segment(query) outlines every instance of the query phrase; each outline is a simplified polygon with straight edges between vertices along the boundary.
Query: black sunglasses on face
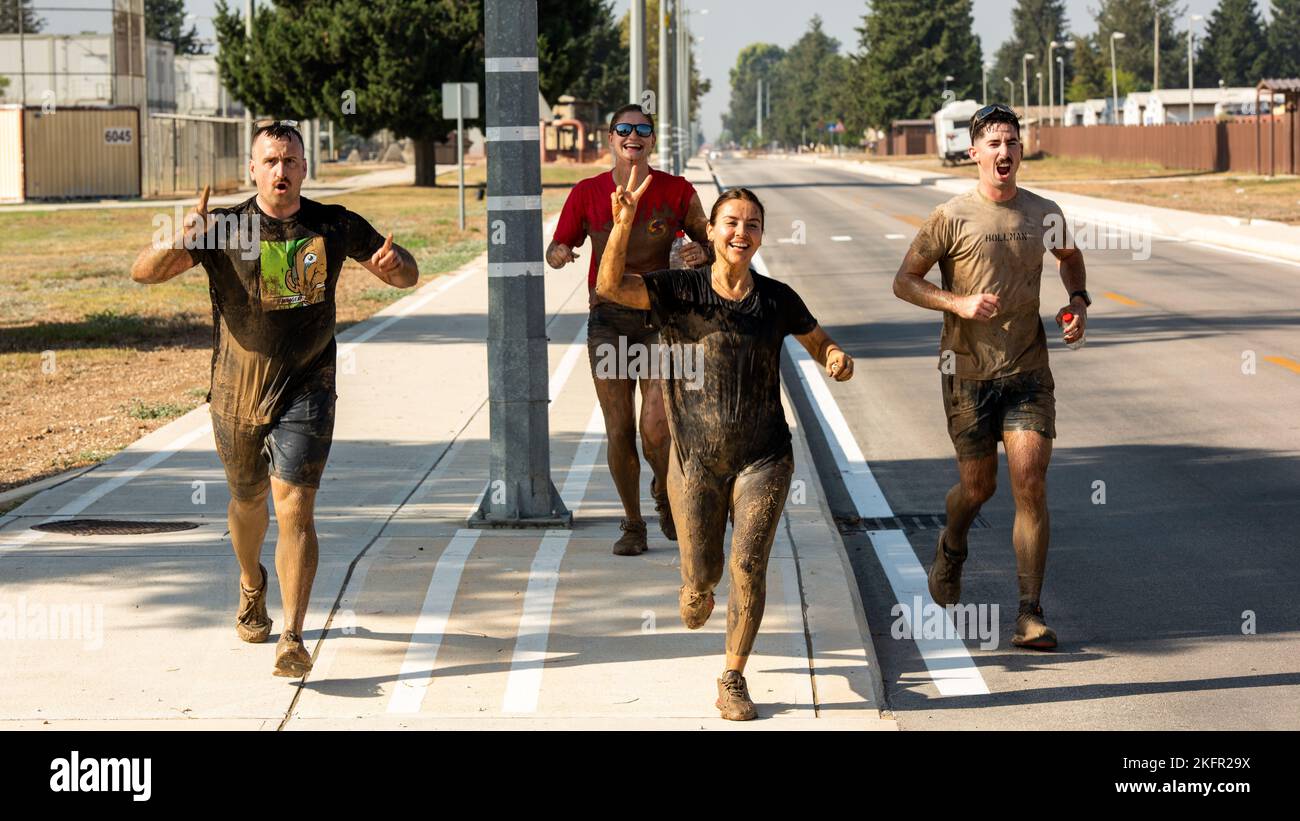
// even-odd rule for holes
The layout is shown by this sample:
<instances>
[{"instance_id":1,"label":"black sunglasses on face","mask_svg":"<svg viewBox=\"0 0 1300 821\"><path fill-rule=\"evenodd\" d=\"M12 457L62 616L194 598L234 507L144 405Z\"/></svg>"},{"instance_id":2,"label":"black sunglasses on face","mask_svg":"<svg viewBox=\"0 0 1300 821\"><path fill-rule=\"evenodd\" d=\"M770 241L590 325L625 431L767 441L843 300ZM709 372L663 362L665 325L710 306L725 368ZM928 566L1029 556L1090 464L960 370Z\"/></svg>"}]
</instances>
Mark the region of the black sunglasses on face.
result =
<instances>
[{"instance_id":1,"label":"black sunglasses on face","mask_svg":"<svg viewBox=\"0 0 1300 821\"><path fill-rule=\"evenodd\" d=\"M619 123L613 127L614 133L621 137L628 137L635 131L637 135L643 138L648 138L654 134L654 128L651 124L643 124Z\"/></svg>"}]
</instances>

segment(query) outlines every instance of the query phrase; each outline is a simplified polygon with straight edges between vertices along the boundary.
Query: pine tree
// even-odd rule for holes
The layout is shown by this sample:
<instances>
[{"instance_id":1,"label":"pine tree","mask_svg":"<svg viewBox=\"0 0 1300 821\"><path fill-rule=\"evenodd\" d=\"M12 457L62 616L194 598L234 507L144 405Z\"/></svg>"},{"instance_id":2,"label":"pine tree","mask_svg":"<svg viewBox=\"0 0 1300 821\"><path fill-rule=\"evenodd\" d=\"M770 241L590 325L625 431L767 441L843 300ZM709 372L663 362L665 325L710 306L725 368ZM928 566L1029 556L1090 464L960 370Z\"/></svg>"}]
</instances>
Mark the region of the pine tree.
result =
<instances>
[{"instance_id":1,"label":"pine tree","mask_svg":"<svg viewBox=\"0 0 1300 821\"><path fill-rule=\"evenodd\" d=\"M1267 39L1269 48L1268 73L1274 75L1268 79L1289 78L1300 78L1300 0L1272 0L1272 19L1267 30Z\"/></svg>"},{"instance_id":2,"label":"pine tree","mask_svg":"<svg viewBox=\"0 0 1300 821\"><path fill-rule=\"evenodd\" d=\"M762 43L753 43L741 50L735 66L730 70L730 85L731 93L729 110L723 114L723 128L730 132L732 139L744 143L752 143L756 136L757 102L757 80L762 77L765 83L772 83L777 68L785 53L779 46Z\"/></svg>"},{"instance_id":3,"label":"pine tree","mask_svg":"<svg viewBox=\"0 0 1300 821\"><path fill-rule=\"evenodd\" d=\"M19 34L19 16L16 12L20 7L23 33L36 33L43 29L46 21L42 18L37 17L32 5L33 0L19 0L20 5L16 5L14 0L0 0L0 34Z\"/></svg>"},{"instance_id":4,"label":"pine tree","mask_svg":"<svg viewBox=\"0 0 1300 821\"><path fill-rule=\"evenodd\" d=\"M1099 0L1099 7L1096 11L1096 42L1108 73L1110 64L1110 37L1113 32L1122 32L1127 36L1115 43L1115 55L1121 79L1126 71L1136 78L1138 92L1153 89L1155 16L1153 9L1158 10L1160 21L1160 88L1177 88L1185 86L1187 74L1186 53L1186 31L1177 29L1176 23L1184 18L1184 8L1175 0Z\"/></svg>"},{"instance_id":5,"label":"pine tree","mask_svg":"<svg viewBox=\"0 0 1300 821\"><path fill-rule=\"evenodd\" d=\"M1254 86L1262 77L1268 67L1268 53L1264 27L1255 0L1221 0L1207 21L1205 36L1197 50L1195 72L1197 85L1201 87L1215 87L1221 79L1227 86Z\"/></svg>"},{"instance_id":6,"label":"pine tree","mask_svg":"<svg viewBox=\"0 0 1300 821\"><path fill-rule=\"evenodd\" d=\"M195 26L185 29L185 0L145 0L145 17L146 33L148 37L173 44L176 54L203 54L204 50Z\"/></svg>"},{"instance_id":7,"label":"pine tree","mask_svg":"<svg viewBox=\"0 0 1300 821\"><path fill-rule=\"evenodd\" d=\"M827 116L832 116L825 85L831 79L825 75L831 61L838 56L839 42L825 33L820 16L813 16L808 29L787 51L779 63L772 79L770 119L765 119L765 139L775 139L785 144L798 144L805 136L811 141L825 128Z\"/></svg>"},{"instance_id":8,"label":"pine tree","mask_svg":"<svg viewBox=\"0 0 1300 821\"><path fill-rule=\"evenodd\" d=\"M1108 96L1111 90L1109 82L1109 54L1104 61L1093 37L1075 37L1076 47L1066 59L1073 63L1074 75L1067 88L1066 98L1068 102L1081 102L1090 99Z\"/></svg>"},{"instance_id":9,"label":"pine tree","mask_svg":"<svg viewBox=\"0 0 1300 821\"><path fill-rule=\"evenodd\" d=\"M1012 77L1017 90L1021 89L1024 69L1023 58L1026 53L1035 54L1035 60L1028 65L1031 96L1037 94L1034 72L1050 70L1056 72L1054 82L1059 82L1059 71L1054 58L1063 55L1066 50L1059 45L1052 53L1052 65L1047 64L1049 57L1049 44L1053 41L1064 43L1067 39L1069 25L1064 0L1018 0L1010 15L1012 35L997 51L993 67L989 73L991 87L994 77L1003 89L996 97L1004 96L1006 85L1002 77ZM1068 83L1073 70L1070 59L1067 55L1065 60ZM993 87L989 94L993 99Z\"/></svg>"},{"instance_id":10,"label":"pine tree","mask_svg":"<svg viewBox=\"0 0 1300 821\"><path fill-rule=\"evenodd\" d=\"M856 121L851 125L887 128L896 119L929 118L942 104L943 79L947 74L956 78L948 85L958 99L979 97L981 86L982 54L978 37L974 34L971 0L872 0L860 28L860 52L853 64Z\"/></svg>"}]
</instances>

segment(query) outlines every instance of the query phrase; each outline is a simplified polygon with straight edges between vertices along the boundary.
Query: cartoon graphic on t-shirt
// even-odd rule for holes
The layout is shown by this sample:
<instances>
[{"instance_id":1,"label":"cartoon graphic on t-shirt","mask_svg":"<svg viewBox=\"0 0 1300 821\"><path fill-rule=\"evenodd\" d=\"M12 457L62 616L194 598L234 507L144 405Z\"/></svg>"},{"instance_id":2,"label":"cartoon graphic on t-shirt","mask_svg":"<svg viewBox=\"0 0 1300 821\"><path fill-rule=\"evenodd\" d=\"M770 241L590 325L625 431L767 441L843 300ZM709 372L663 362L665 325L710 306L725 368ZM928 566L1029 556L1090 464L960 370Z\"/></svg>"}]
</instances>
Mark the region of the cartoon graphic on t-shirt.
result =
<instances>
[{"instance_id":1,"label":"cartoon graphic on t-shirt","mask_svg":"<svg viewBox=\"0 0 1300 821\"><path fill-rule=\"evenodd\" d=\"M325 298L328 271L324 238L319 236L283 241L262 241L261 246L260 266L261 276L261 301L264 310L278 310L316 304Z\"/></svg>"}]
</instances>

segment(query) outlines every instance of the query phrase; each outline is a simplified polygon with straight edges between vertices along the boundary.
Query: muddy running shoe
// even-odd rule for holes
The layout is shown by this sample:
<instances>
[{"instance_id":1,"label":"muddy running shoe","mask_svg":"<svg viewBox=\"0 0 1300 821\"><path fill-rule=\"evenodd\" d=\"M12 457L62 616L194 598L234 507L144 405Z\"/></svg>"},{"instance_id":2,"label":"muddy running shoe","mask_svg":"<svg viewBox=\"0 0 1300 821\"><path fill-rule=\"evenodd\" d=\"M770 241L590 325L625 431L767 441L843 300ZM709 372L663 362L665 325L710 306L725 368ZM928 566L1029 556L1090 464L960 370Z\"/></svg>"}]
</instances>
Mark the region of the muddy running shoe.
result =
<instances>
[{"instance_id":1,"label":"muddy running shoe","mask_svg":"<svg viewBox=\"0 0 1300 821\"><path fill-rule=\"evenodd\" d=\"M643 554L648 549L647 538L647 529L644 521L635 521L624 519L620 525L620 530L624 531L622 536L616 541L613 547L613 555L632 556Z\"/></svg>"},{"instance_id":2,"label":"muddy running shoe","mask_svg":"<svg viewBox=\"0 0 1300 821\"><path fill-rule=\"evenodd\" d=\"M1042 609L1038 602L1021 602L1012 641L1013 645L1039 650L1051 650L1057 648L1057 638L1054 630L1046 625Z\"/></svg>"},{"instance_id":3,"label":"muddy running shoe","mask_svg":"<svg viewBox=\"0 0 1300 821\"><path fill-rule=\"evenodd\" d=\"M714 608L715 600L712 592L700 593L690 589L684 584L679 591L679 608L683 624L690 629L697 629L705 624L709 618Z\"/></svg>"},{"instance_id":4,"label":"muddy running shoe","mask_svg":"<svg viewBox=\"0 0 1300 821\"><path fill-rule=\"evenodd\" d=\"M664 536L671 541L677 541L677 535L668 495L666 490L659 492L656 487L656 481L652 478L650 491L655 503L655 510L658 515L660 527Z\"/></svg>"},{"instance_id":5,"label":"muddy running shoe","mask_svg":"<svg viewBox=\"0 0 1300 821\"><path fill-rule=\"evenodd\" d=\"M291 631L287 630L282 633L276 648L276 660L273 675L283 677L300 677L311 671L312 660L304 645L301 635Z\"/></svg>"},{"instance_id":6,"label":"muddy running shoe","mask_svg":"<svg viewBox=\"0 0 1300 821\"><path fill-rule=\"evenodd\" d=\"M744 677L738 671L730 670L717 680L718 696L715 707L720 710L722 719L734 721L747 721L757 717L757 711L749 695Z\"/></svg>"},{"instance_id":7,"label":"muddy running shoe","mask_svg":"<svg viewBox=\"0 0 1300 821\"><path fill-rule=\"evenodd\" d=\"M265 602L268 579L266 568L259 564L262 580L260 588L256 590L249 590L240 583L240 600L236 625L237 634L241 640L251 643L261 643L266 641L272 629L272 621L268 614Z\"/></svg>"},{"instance_id":8,"label":"muddy running shoe","mask_svg":"<svg viewBox=\"0 0 1300 821\"><path fill-rule=\"evenodd\" d=\"M946 548L944 541L946 529L939 534L935 557L928 575L928 589L934 601L941 606L958 603L961 593L961 572L966 556L954 554Z\"/></svg>"}]
</instances>

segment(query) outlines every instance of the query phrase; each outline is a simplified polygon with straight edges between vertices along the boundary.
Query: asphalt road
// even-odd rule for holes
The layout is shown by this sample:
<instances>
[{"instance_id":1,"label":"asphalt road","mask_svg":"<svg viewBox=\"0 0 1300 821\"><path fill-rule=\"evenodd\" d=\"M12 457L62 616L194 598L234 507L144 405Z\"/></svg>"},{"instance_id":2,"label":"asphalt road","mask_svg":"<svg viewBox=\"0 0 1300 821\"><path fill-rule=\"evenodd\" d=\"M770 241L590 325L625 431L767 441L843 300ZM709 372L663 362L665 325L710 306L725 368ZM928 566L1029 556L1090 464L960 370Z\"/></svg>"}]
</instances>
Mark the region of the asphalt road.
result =
<instances>
[{"instance_id":1,"label":"asphalt road","mask_svg":"<svg viewBox=\"0 0 1300 821\"><path fill-rule=\"evenodd\" d=\"M891 636L896 598L867 536L850 528L845 536L884 673L887 702L902 728L1300 729L1300 542L1295 521L1300 499L1300 266L1157 239L1146 261L1123 250L1087 252L1088 284L1094 299L1086 348L1065 350L1050 318L1067 299L1050 257L1044 267L1042 303L1057 390L1058 435L1048 484L1053 533L1042 606L1062 645L1052 654L1011 647L1017 590L1011 536L1014 511L1003 457L997 495L982 509L983 525L972 530L962 601L1001 605L998 647L982 650L978 640L964 641L989 694L941 696L913 640ZM795 161L721 160L713 165L723 184L750 186L765 202L768 223L762 254L772 274L794 286L829 333L857 359L857 376L833 391L853 437L896 515L921 566L929 568L938 530L903 514L943 514L943 496L957 476L938 391L939 315L899 301L891 293L891 280L920 220L950 195L928 186L901 185ZM836 517L852 517L854 506L803 403L819 470ZM790 242L802 224L807 244Z\"/></svg>"}]
</instances>

